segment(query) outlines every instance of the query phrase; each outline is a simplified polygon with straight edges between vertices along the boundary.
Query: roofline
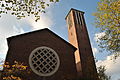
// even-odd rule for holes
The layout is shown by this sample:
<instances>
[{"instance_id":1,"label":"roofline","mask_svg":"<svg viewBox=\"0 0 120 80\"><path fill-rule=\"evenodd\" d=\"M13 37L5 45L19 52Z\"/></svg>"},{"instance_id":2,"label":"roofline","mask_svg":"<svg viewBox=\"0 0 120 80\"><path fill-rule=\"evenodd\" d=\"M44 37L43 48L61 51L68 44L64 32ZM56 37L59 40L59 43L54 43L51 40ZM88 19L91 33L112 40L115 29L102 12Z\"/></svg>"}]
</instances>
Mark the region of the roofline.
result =
<instances>
[{"instance_id":1,"label":"roofline","mask_svg":"<svg viewBox=\"0 0 120 80\"><path fill-rule=\"evenodd\" d=\"M30 32L25 33L18 35L12 36L7 38L8 45L9 47L9 44L12 38L13 38L25 35L30 34L36 32L42 31L46 30L50 32L60 39L65 42L69 45L74 48L75 52L77 49L77 48L62 38L47 28L43 28L45 29L42 29Z\"/></svg>"},{"instance_id":2,"label":"roofline","mask_svg":"<svg viewBox=\"0 0 120 80\"><path fill-rule=\"evenodd\" d=\"M21 35L26 35L31 33L40 31L48 29L49 28L45 28L43 29L32 31L25 33L20 34L12 36L7 38L7 43L9 47L9 44L11 40L12 39L16 37L23 36Z\"/></svg>"},{"instance_id":3,"label":"roofline","mask_svg":"<svg viewBox=\"0 0 120 80\"><path fill-rule=\"evenodd\" d=\"M77 49L77 48L65 40L56 34L50 30L48 28L49 31L59 38L63 41L67 43L69 45L74 48L75 52Z\"/></svg>"},{"instance_id":4,"label":"roofline","mask_svg":"<svg viewBox=\"0 0 120 80\"><path fill-rule=\"evenodd\" d=\"M72 8L71 8L66 17L65 16L65 20L66 20L69 14L72 10L77 11L78 11L84 14L85 12Z\"/></svg>"},{"instance_id":5,"label":"roofline","mask_svg":"<svg viewBox=\"0 0 120 80\"><path fill-rule=\"evenodd\" d=\"M25 33L20 34L12 36L7 38L8 39L20 36L29 34L35 32L46 30L48 29L49 30L48 28L45 28L43 29L32 31Z\"/></svg>"}]
</instances>

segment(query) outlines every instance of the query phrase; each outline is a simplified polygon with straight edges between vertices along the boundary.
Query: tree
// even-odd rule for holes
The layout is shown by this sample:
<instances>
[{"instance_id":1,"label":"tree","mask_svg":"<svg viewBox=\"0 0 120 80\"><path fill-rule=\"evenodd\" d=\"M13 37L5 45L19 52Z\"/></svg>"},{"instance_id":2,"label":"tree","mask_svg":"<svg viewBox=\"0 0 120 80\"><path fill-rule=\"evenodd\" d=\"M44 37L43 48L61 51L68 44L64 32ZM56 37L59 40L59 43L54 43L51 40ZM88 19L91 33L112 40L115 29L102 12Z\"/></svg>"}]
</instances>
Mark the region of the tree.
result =
<instances>
[{"instance_id":1,"label":"tree","mask_svg":"<svg viewBox=\"0 0 120 80\"><path fill-rule=\"evenodd\" d=\"M96 11L93 15L95 16L95 23L96 27L100 29L100 32L104 32L106 34L104 35L101 37L100 37L98 42L100 47L107 50L108 51L112 52L110 53L115 53L115 56L118 56L120 52L120 0L100 0L100 2L98 2L97 13Z\"/></svg>"},{"instance_id":2,"label":"tree","mask_svg":"<svg viewBox=\"0 0 120 80\"><path fill-rule=\"evenodd\" d=\"M105 73L106 69L105 70L105 66L99 66L98 69L98 76L100 80L110 80L111 78L111 76L107 76Z\"/></svg>"},{"instance_id":3,"label":"tree","mask_svg":"<svg viewBox=\"0 0 120 80\"><path fill-rule=\"evenodd\" d=\"M2 73L2 79L5 80L21 80L25 79L29 77L30 76L26 74L30 74L31 70L27 68L28 67L22 64L24 63L17 62L15 60L13 65L11 65L7 62L5 63L3 72Z\"/></svg>"},{"instance_id":4,"label":"tree","mask_svg":"<svg viewBox=\"0 0 120 80\"><path fill-rule=\"evenodd\" d=\"M45 13L45 8L49 6L49 3L57 2L60 0L0 0L0 17L2 13L3 14L11 13L11 15L14 15L18 18L16 19L20 19L23 18L27 16L34 15L34 16L36 19L36 21L40 19L40 13Z\"/></svg>"}]
</instances>

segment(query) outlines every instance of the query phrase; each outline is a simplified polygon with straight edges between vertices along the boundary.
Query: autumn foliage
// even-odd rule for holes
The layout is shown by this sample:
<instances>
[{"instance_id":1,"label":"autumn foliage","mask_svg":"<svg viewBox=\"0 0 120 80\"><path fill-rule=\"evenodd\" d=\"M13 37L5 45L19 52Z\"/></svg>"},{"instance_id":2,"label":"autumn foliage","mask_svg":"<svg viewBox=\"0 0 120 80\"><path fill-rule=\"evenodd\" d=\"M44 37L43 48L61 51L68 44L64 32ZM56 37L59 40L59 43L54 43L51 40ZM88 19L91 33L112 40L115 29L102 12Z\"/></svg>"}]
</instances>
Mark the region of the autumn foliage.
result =
<instances>
[{"instance_id":1,"label":"autumn foliage","mask_svg":"<svg viewBox=\"0 0 120 80\"><path fill-rule=\"evenodd\" d=\"M4 66L4 70L2 74L2 79L5 80L22 80L23 77L25 80L25 77L29 77L25 75L30 74L31 69L30 71L27 67L28 66L24 66L23 63L20 63L16 61L15 60L13 65L10 65L7 61Z\"/></svg>"},{"instance_id":2,"label":"autumn foliage","mask_svg":"<svg viewBox=\"0 0 120 80\"><path fill-rule=\"evenodd\" d=\"M117 56L120 51L120 0L100 0L100 2L98 2L97 13L96 11L93 15L95 16L95 23L96 27L100 29L100 32L104 32L106 34L100 38L99 39L99 46L104 49L106 49L106 50L111 52L112 53L116 53L115 55Z\"/></svg>"},{"instance_id":3,"label":"autumn foliage","mask_svg":"<svg viewBox=\"0 0 120 80\"><path fill-rule=\"evenodd\" d=\"M35 21L39 20L40 18L40 13L45 13L45 8L49 6L51 2L52 3L55 2L53 3L60 1L58 0L0 0L0 16L3 14L8 14L8 13L17 17L17 19L25 18L27 16L33 15L35 17Z\"/></svg>"}]
</instances>

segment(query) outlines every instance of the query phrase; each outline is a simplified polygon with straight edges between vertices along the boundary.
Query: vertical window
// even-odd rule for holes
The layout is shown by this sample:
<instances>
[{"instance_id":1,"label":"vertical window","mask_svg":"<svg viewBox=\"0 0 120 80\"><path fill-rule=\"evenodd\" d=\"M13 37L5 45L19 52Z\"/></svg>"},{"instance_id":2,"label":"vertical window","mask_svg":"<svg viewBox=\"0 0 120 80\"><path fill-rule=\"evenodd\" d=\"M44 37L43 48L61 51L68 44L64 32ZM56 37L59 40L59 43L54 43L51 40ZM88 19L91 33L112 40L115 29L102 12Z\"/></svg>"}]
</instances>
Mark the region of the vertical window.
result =
<instances>
[{"instance_id":1,"label":"vertical window","mask_svg":"<svg viewBox=\"0 0 120 80\"><path fill-rule=\"evenodd\" d=\"M79 14L80 13L76 12L77 14L78 24L80 24L80 21Z\"/></svg>"},{"instance_id":2,"label":"vertical window","mask_svg":"<svg viewBox=\"0 0 120 80\"><path fill-rule=\"evenodd\" d=\"M80 18L81 16L81 25L84 25L83 19L83 15L84 14L80 13L81 14Z\"/></svg>"},{"instance_id":3,"label":"vertical window","mask_svg":"<svg viewBox=\"0 0 120 80\"><path fill-rule=\"evenodd\" d=\"M75 11L75 19L77 24L82 25L84 24L83 15L81 12Z\"/></svg>"},{"instance_id":4,"label":"vertical window","mask_svg":"<svg viewBox=\"0 0 120 80\"><path fill-rule=\"evenodd\" d=\"M76 22L78 25L77 13L75 10L75 16Z\"/></svg>"},{"instance_id":5,"label":"vertical window","mask_svg":"<svg viewBox=\"0 0 120 80\"><path fill-rule=\"evenodd\" d=\"M82 15L79 11L78 15L79 14L80 23L82 26L82 20L81 15Z\"/></svg>"},{"instance_id":6,"label":"vertical window","mask_svg":"<svg viewBox=\"0 0 120 80\"><path fill-rule=\"evenodd\" d=\"M81 15L82 23L83 26L84 24L84 19L83 15Z\"/></svg>"},{"instance_id":7,"label":"vertical window","mask_svg":"<svg viewBox=\"0 0 120 80\"><path fill-rule=\"evenodd\" d=\"M71 37L73 35L72 31L71 33Z\"/></svg>"}]
</instances>

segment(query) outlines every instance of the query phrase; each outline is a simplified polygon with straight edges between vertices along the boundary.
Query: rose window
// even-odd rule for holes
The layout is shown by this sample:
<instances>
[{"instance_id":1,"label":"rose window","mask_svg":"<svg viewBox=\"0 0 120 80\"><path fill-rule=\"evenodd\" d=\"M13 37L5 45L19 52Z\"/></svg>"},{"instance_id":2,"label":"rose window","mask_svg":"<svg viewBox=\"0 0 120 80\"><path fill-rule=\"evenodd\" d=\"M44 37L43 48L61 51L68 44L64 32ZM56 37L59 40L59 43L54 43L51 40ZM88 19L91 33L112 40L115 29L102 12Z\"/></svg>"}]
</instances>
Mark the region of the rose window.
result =
<instances>
[{"instance_id":1,"label":"rose window","mask_svg":"<svg viewBox=\"0 0 120 80\"><path fill-rule=\"evenodd\" d=\"M39 47L35 49L31 52L31 53L29 57L29 62L30 66L33 71L34 72L40 76L49 76L55 73L58 69L60 63L59 58L56 52L52 49L48 47Z\"/></svg>"}]
</instances>

